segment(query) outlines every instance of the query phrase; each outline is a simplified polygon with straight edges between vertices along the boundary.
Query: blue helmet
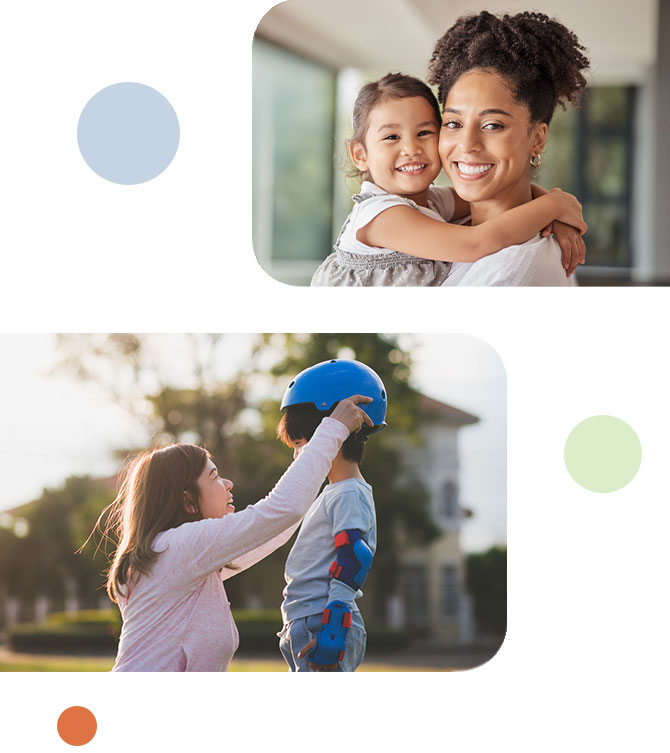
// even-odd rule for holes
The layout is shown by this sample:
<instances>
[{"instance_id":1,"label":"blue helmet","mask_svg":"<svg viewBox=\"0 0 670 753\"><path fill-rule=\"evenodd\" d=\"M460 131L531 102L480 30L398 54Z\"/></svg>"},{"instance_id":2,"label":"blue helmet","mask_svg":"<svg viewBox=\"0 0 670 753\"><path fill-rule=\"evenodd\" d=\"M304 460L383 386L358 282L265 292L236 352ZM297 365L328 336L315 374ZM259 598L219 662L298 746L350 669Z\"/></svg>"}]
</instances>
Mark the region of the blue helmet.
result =
<instances>
[{"instance_id":1,"label":"blue helmet","mask_svg":"<svg viewBox=\"0 0 670 753\"><path fill-rule=\"evenodd\" d=\"M333 359L319 363L300 372L289 384L282 399L281 406L282 410L290 406L311 403L320 411L329 411L341 400L356 394L372 397L373 402L358 404L368 415L374 423L374 428L364 426L362 430L366 435L387 427L385 422L387 403L386 390L379 376L368 366L358 361L343 359Z\"/></svg>"}]
</instances>

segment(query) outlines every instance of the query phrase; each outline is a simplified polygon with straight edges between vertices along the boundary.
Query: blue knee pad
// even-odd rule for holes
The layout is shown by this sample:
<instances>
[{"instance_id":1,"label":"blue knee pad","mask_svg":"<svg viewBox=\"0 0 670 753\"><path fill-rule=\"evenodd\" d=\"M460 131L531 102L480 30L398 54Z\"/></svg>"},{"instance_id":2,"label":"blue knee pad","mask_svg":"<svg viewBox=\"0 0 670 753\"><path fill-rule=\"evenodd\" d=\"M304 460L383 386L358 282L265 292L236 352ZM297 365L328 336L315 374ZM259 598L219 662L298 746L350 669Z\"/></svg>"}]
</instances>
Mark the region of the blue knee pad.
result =
<instances>
[{"instance_id":1,"label":"blue knee pad","mask_svg":"<svg viewBox=\"0 0 670 753\"><path fill-rule=\"evenodd\" d=\"M373 553L363 538L363 534L358 529L350 529L341 532L335 536L335 545L337 553L337 558L330 567L329 572L332 577L344 583L354 590L358 590L364 583L371 568Z\"/></svg>"},{"instance_id":2,"label":"blue knee pad","mask_svg":"<svg viewBox=\"0 0 670 753\"><path fill-rule=\"evenodd\" d=\"M329 602L323 612L321 629L316 636L316 645L308 655L309 660L314 663L328 666L336 664L344 658L345 650L346 633L352 622L352 612L344 602L338 601Z\"/></svg>"}]
</instances>

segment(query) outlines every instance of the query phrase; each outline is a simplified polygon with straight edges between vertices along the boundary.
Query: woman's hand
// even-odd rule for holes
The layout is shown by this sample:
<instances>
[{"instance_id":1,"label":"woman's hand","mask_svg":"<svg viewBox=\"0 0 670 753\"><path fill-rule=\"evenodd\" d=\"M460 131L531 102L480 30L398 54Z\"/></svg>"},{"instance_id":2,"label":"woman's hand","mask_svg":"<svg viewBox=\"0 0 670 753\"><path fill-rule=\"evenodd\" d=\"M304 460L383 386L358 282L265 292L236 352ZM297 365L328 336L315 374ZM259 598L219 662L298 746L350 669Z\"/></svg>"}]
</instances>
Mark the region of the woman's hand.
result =
<instances>
[{"instance_id":1,"label":"woman's hand","mask_svg":"<svg viewBox=\"0 0 670 753\"><path fill-rule=\"evenodd\" d=\"M372 398L360 395L354 395L339 402L329 417L336 419L342 423L353 433L357 432L366 424L372 428L374 424L368 415L362 409L358 407L357 403L369 403L373 401Z\"/></svg>"},{"instance_id":2,"label":"woman's hand","mask_svg":"<svg viewBox=\"0 0 670 753\"><path fill-rule=\"evenodd\" d=\"M326 665L316 664L312 662L308 662L309 668L313 671L336 671L338 666L337 663L332 665ZM309 653L316 645L316 639L312 638L299 652L297 658L301 659Z\"/></svg>"},{"instance_id":3,"label":"woman's hand","mask_svg":"<svg viewBox=\"0 0 670 753\"><path fill-rule=\"evenodd\" d=\"M586 248L582 236L577 229L560 221L557 220L545 227L540 236L545 237L550 234L554 235L561 249L562 255L562 264L568 277L572 275L578 264L585 263Z\"/></svg>"},{"instance_id":4,"label":"woman's hand","mask_svg":"<svg viewBox=\"0 0 670 753\"><path fill-rule=\"evenodd\" d=\"M583 218L582 210L582 206L576 197L557 188L555 188L547 193L557 201L557 213L556 220L560 221L577 229L582 235L587 232L588 227Z\"/></svg>"}]
</instances>

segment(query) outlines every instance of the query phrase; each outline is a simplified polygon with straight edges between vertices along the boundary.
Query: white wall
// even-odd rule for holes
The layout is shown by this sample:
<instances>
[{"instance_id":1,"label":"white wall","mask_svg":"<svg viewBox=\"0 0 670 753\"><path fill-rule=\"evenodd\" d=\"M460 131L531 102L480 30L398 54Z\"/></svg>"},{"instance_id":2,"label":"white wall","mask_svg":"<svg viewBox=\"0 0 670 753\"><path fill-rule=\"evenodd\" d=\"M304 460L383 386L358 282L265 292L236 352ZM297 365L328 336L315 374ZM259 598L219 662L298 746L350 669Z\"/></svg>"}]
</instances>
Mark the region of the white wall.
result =
<instances>
[{"instance_id":1,"label":"white wall","mask_svg":"<svg viewBox=\"0 0 670 753\"><path fill-rule=\"evenodd\" d=\"M394 69L424 77L436 39L462 15L480 12L483 7L494 13L502 12L539 11L556 18L573 30L588 49L592 64L592 76L600 83L638 83L644 81L655 61L658 0L638 0L634 3L623 0L571 0L519 2L464 0L346 0L287 0L273 7L260 22L257 33L274 42L333 68L354 67L384 73Z\"/></svg>"}]
</instances>

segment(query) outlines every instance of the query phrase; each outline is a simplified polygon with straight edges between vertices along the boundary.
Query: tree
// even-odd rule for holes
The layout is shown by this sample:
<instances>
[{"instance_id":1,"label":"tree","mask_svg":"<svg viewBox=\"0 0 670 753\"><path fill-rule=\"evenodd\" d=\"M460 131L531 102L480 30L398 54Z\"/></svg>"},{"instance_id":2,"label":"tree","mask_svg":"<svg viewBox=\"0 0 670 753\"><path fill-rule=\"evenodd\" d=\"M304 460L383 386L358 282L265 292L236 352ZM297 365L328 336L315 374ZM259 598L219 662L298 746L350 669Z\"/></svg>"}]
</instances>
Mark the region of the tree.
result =
<instances>
[{"instance_id":1,"label":"tree","mask_svg":"<svg viewBox=\"0 0 670 753\"><path fill-rule=\"evenodd\" d=\"M92 479L88 477L69 477L59 489L45 489L40 497L20 508L20 514L27 524L27 535L19 537L6 529L0 529L0 552L0 584L7 595L16 596L28 600L44 595L56 602L62 601L67 594L66 584L71 583L79 597L84 597L91 607L96 603L104 582L105 556L101 551L97 556L77 557L76 552L88 535L101 510L113 497L113 485L108 481Z\"/></svg>"},{"instance_id":2,"label":"tree","mask_svg":"<svg viewBox=\"0 0 670 753\"><path fill-rule=\"evenodd\" d=\"M466 559L466 577L467 589L473 599L475 622L481 635L503 638L506 631L507 609L507 549L502 547L492 547L483 553L469 554Z\"/></svg>"}]
</instances>

